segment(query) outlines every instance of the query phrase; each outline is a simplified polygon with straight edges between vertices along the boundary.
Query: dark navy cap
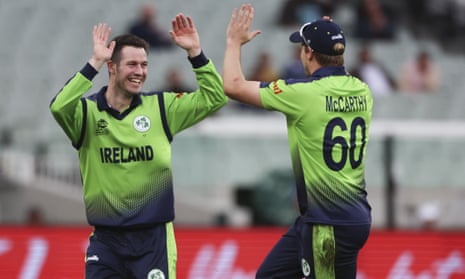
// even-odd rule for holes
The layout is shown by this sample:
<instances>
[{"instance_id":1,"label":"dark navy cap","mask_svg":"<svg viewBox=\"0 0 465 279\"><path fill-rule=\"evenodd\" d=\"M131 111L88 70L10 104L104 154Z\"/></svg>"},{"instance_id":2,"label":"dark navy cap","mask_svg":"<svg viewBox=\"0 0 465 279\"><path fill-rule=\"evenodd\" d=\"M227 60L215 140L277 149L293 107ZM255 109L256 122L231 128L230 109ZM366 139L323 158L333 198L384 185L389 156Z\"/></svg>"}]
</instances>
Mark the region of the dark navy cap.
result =
<instances>
[{"instance_id":1,"label":"dark navy cap","mask_svg":"<svg viewBox=\"0 0 465 279\"><path fill-rule=\"evenodd\" d=\"M312 22L307 23L302 26L299 31L292 33L289 38L291 42L298 43L303 43L312 49L316 52L332 56L338 55L342 54L334 49L334 45L337 43L342 43L345 47L345 37L343 32L341 28L335 23L329 20L320 19Z\"/></svg>"}]
</instances>

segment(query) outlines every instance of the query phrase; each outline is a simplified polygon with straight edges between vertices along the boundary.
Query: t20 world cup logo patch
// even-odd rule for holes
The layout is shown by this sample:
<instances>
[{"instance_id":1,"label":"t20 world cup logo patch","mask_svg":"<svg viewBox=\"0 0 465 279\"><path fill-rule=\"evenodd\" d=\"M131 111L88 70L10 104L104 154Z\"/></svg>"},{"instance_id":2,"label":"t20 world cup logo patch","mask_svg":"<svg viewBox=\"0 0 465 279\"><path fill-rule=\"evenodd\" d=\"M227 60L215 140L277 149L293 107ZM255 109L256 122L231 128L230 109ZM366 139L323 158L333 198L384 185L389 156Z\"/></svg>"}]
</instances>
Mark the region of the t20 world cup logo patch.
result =
<instances>
[{"instance_id":1,"label":"t20 world cup logo patch","mask_svg":"<svg viewBox=\"0 0 465 279\"><path fill-rule=\"evenodd\" d=\"M103 135L108 134L108 123L107 121L103 119L99 119L96 123L96 135Z\"/></svg>"},{"instance_id":2,"label":"t20 world cup logo patch","mask_svg":"<svg viewBox=\"0 0 465 279\"><path fill-rule=\"evenodd\" d=\"M145 115L141 115L134 118L133 125L136 130L140 132L145 132L149 130L151 125L150 119L146 116Z\"/></svg>"}]
</instances>

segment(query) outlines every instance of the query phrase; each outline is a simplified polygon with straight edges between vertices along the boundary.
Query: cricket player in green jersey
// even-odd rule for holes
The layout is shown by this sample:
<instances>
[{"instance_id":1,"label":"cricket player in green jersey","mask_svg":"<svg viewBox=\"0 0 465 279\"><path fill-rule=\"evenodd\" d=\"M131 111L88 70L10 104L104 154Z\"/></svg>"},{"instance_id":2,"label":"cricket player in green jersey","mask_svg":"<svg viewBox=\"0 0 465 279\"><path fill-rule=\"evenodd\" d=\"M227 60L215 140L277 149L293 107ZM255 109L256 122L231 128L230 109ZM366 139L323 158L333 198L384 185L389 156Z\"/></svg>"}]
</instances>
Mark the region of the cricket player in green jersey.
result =
<instances>
[{"instance_id":1,"label":"cricket player in green jersey","mask_svg":"<svg viewBox=\"0 0 465 279\"><path fill-rule=\"evenodd\" d=\"M94 227L86 254L86 278L148 278L169 279L176 278L176 268L177 252L173 226L174 212L171 155L171 142L174 135L213 114L227 103L227 98L224 94L221 77L212 62L203 54L198 33L191 18L179 13L173 20L170 34L174 43L186 51L197 79L198 89L193 92L141 92L147 73L147 56L148 44L143 39L131 34L117 36L109 42L111 28L104 24L99 24L93 28L93 55L85 66L70 79L51 102L50 108L54 117L71 141L79 155L87 220ZM92 86L92 80L105 63L108 69L109 78L108 85L88 97L83 96Z\"/></svg>"},{"instance_id":2,"label":"cricket player in green jersey","mask_svg":"<svg viewBox=\"0 0 465 279\"><path fill-rule=\"evenodd\" d=\"M262 31L249 31L255 14L251 4L243 4L240 9L234 9L226 33L226 46L222 76L226 95L236 100L267 109L281 112L286 116L289 144L300 214L294 223L273 248L257 271L256 278L276 278L355 279L357 258L359 252L368 239L371 223L371 208L367 200L364 173L364 167L373 102L370 90L365 83L347 73L344 67L345 36L340 27L327 17L303 25L300 30L291 34L290 41L301 44L300 57L308 77L304 79L277 80L272 82L249 81L244 78L240 62L241 46L250 41Z\"/></svg>"}]
</instances>

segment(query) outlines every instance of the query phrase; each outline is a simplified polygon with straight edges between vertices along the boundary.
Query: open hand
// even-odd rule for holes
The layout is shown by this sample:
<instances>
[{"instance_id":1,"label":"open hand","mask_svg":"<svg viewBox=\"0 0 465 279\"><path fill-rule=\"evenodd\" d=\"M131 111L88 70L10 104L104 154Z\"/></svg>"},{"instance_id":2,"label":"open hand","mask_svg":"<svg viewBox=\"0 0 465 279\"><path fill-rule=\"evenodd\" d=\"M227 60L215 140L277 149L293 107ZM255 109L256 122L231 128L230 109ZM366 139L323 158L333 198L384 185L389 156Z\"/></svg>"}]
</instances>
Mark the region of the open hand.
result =
<instances>
[{"instance_id":1,"label":"open hand","mask_svg":"<svg viewBox=\"0 0 465 279\"><path fill-rule=\"evenodd\" d=\"M254 8L249 4L243 4L238 11L237 8L233 10L231 18L227 30L226 37L228 43L238 43L242 45L250 41L256 36L262 32L259 29L251 32L249 30L251 25L253 21L254 13Z\"/></svg>"},{"instance_id":2,"label":"open hand","mask_svg":"<svg viewBox=\"0 0 465 279\"><path fill-rule=\"evenodd\" d=\"M172 21L172 30L170 31L170 35L175 44L187 51L190 57L194 57L200 54L201 51L199 35L191 17L185 15L180 12Z\"/></svg>"},{"instance_id":3,"label":"open hand","mask_svg":"<svg viewBox=\"0 0 465 279\"><path fill-rule=\"evenodd\" d=\"M115 46L115 42L113 40L108 46L108 40L111 33L111 28L104 23L100 23L93 27L93 56L89 62L95 69L99 70L105 62L111 59L112 54Z\"/></svg>"}]
</instances>

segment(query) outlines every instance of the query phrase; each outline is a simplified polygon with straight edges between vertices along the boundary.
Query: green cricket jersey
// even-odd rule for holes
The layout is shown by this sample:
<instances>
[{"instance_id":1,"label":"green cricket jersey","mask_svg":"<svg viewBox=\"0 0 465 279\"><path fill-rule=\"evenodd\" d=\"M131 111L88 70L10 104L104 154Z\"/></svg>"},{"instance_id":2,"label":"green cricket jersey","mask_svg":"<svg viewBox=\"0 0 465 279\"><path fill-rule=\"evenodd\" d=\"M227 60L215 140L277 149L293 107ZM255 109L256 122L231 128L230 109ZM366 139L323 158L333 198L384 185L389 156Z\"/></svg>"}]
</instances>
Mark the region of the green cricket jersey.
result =
<instances>
[{"instance_id":1,"label":"green cricket jersey","mask_svg":"<svg viewBox=\"0 0 465 279\"><path fill-rule=\"evenodd\" d=\"M325 67L318 70L308 79L292 80L280 80L270 83L262 83L260 90L262 103L266 109L279 111L286 115L288 131L288 138L293 168L297 186L297 193L300 210L306 221L323 224L340 225L371 224L371 208L367 200L364 174L365 158L373 103L371 92L366 84L358 79L347 74L344 67Z\"/></svg>"},{"instance_id":2,"label":"green cricket jersey","mask_svg":"<svg viewBox=\"0 0 465 279\"><path fill-rule=\"evenodd\" d=\"M69 138L78 152L87 218L90 225L99 226L122 226L126 227L145 226L174 220L174 208L171 157L171 140L175 134L197 123L219 109L227 103L227 98L224 93L221 78L212 62L202 54L190 60L200 88L194 92L186 94L171 92L161 92L141 93L135 96L129 108L121 114L108 106L104 95L107 87L102 88L99 92L87 97L82 97L92 86L92 80L97 73L89 63L79 72L74 75L52 101L50 106L53 116Z\"/></svg>"}]
</instances>

